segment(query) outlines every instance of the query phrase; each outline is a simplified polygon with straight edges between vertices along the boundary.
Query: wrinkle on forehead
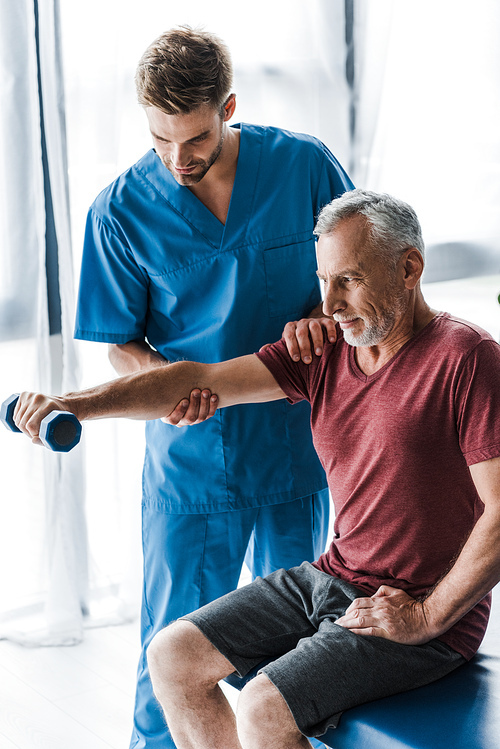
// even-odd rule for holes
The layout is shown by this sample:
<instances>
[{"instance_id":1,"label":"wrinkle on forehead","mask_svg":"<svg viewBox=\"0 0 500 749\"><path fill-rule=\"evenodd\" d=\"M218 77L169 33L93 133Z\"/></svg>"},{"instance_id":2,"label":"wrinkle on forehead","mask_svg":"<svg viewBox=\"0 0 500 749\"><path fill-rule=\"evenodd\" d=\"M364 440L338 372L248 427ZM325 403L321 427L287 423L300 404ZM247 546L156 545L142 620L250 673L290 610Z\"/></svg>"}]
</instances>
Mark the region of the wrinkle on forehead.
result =
<instances>
[{"instance_id":1,"label":"wrinkle on forehead","mask_svg":"<svg viewBox=\"0 0 500 749\"><path fill-rule=\"evenodd\" d=\"M378 271L386 272L385 268L380 268L380 258L373 250L373 242L368 220L363 215L356 215L341 220L331 232L320 236L318 242L318 277L324 280L329 279L333 280L353 276L359 278L364 278Z\"/></svg>"}]
</instances>

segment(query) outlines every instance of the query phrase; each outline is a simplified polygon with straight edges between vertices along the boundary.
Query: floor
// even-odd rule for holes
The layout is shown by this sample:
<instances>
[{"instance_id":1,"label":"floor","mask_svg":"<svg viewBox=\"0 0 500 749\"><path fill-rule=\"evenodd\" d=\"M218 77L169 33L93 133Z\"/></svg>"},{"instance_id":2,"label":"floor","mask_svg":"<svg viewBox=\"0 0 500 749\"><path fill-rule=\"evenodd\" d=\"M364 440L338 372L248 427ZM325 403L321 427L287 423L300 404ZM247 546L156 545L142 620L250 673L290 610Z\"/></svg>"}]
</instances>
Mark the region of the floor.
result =
<instances>
[{"instance_id":1,"label":"floor","mask_svg":"<svg viewBox=\"0 0 500 749\"><path fill-rule=\"evenodd\" d=\"M46 648L27 648L8 642L0 642L0 749L127 749L129 744L135 675L138 657L139 623L107 628L87 630L84 642L76 647Z\"/></svg>"},{"instance_id":2,"label":"floor","mask_svg":"<svg viewBox=\"0 0 500 749\"><path fill-rule=\"evenodd\" d=\"M129 749L136 671L139 654L139 622L114 627L87 629L83 643L73 647L27 648L8 641L0 641L0 749ZM222 687L234 708L239 693L227 684Z\"/></svg>"}]
</instances>

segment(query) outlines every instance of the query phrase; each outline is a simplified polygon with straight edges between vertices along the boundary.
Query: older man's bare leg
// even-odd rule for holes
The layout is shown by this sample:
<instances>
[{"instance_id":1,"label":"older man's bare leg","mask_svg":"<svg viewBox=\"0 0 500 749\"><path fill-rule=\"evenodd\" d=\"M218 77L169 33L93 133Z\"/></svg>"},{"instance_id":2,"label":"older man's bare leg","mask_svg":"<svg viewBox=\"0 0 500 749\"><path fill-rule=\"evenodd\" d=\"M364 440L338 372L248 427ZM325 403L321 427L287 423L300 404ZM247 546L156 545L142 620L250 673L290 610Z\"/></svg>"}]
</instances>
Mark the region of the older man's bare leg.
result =
<instances>
[{"instance_id":1,"label":"older man's bare leg","mask_svg":"<svg viewBox=\"0 0 500 749\"><path fill-rule=\"evenodd\" d=\"M237 722L238 734L241 745L244 749L302 749L311 748L311 744L303 734L299 731L287 704L281 694L272 683L264 674L260 674L247 684L242 691L237 705Z\"/></svg>"},{"instance_id":2,"label":"older man's bare leg","mask_svg":"<svg viewBox=\"0 0 500 749\"><path fill-rule=\"evenodd\" d=\"M238 705L238 728L235 715L217 683L234 670L231 664L194 625L186 621L179 621L163 630L154 638L148 650L148 659L151 677L155 694L163 709L170 731L178 749L286 749L304 749L311 746L298 730L294 720L285 702L278 691L265 676L260 675L247 685L241 693Z\"/></svg>"},{"instance_id":3,"label":"older man's bare leg","mask_svg":"<svg viewBox=\"0 0 500 749\"><path fill-rule=\"evenodd\" d=\"M154 692L164 712L168 727L178 749L199 749L203 748L240 749L237 733L235 715L218 684L220 680L234 671L233 667L192 623L185 621L178 621L158 633L152 641L148 649L148 663Z\"/></svg>"}]
</instances>

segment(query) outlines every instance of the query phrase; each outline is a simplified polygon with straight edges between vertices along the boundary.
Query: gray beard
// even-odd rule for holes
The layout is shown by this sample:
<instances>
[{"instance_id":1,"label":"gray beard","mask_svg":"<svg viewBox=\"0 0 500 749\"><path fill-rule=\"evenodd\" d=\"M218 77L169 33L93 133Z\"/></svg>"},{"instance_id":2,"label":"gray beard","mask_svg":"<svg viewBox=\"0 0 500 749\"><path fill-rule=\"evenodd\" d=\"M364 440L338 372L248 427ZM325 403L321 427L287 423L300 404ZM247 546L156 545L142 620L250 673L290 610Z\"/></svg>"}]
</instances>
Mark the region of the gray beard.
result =
<instances>
[{"instance_id":1,"label":"gray beard","mask_svg":"<svg viewBox=\"0 0 500 749\"><path fill-rule=\"evenodd\" d=\"M395 294L392 300L391 308L384 311L383 316L378 318L371 324L363 318L361 318L365 324L365 329L361 334L357 335L353 334L350 330L343 331L344 340L350 345L356 347L366 347L379 345L393 329L397 316L405 314L407 305L403 294Z\"/></svg>"},{"instance_id":2,"label":"gray beard","mask_svg":"<svg viewBox=\"0 0 500 749\"><path fill-rule=\"evenodd\" d=\"M360 347L366 347L379 345L393 328L396 316L396 311L385 314L382 319L371 325L366 325L362 333L357 335L349 330L343 331L344 340L351 346Z\"/></svg>"}]
</instances>

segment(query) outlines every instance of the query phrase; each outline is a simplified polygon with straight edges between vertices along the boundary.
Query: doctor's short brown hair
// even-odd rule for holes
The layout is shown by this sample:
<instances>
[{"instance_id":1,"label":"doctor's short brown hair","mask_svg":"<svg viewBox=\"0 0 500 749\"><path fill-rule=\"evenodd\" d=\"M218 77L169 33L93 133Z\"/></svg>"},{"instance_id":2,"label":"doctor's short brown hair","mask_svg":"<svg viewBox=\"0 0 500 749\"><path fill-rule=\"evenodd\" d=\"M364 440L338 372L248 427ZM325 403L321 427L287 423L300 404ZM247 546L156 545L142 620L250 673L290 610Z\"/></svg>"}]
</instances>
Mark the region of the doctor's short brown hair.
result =
<instances>
[{"instance_id":1,"label":"doctor's short brown hair","mask_svg":"<svg viewBox=\"0 0 500 749\"><path fill-rule=\"evenodd\" d=\"M229 51L225 44L214 34L184 26L167 31L158 37L146 50L139 61L135 78L136 87L139 103L143 106L152 106L172 115L189 113L203 105L208 105L222 112L233 85L233 69Z\"/></svg>"}]
</instances>

